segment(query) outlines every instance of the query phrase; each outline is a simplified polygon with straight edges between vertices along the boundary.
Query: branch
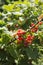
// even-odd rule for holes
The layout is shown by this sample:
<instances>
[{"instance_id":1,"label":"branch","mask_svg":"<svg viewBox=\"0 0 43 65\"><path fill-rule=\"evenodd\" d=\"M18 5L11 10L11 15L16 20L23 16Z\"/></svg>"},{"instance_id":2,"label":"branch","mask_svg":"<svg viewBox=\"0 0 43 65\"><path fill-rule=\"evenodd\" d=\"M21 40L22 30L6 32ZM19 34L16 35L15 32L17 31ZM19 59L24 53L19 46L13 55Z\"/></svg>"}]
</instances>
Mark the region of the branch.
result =
<instances>
[{"instance_id":1,"label":"branch","mask_svg":"<svg viewBox=\"0 0 43 65\"><path fill-rule=\"evenodd\" d=\"M17 39L15 38L11 40L7 45L11 44L12 43Z\"/></svg>"},{"instance_id":2,"label":"branch","mask_svg":"<svg viewBox=\"0 0 43 65\"><path fill-rule=\"evenodd\" d=\"M26 31L26 32L30 32L32 28L34 28L39 22L39 20L36 24ZM16 40L16 38L15 38L9 42L8 45L10 44Z\"/></svg>"}]
</instances>

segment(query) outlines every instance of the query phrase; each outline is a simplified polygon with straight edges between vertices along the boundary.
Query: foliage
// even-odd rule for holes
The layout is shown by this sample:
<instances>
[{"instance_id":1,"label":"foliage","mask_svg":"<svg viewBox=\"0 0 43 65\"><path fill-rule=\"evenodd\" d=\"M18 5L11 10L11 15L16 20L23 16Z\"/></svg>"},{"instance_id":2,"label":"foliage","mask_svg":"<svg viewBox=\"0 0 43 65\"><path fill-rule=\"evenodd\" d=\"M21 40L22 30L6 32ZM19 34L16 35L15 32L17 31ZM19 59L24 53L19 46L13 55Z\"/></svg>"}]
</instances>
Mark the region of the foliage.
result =
<instances>
[{"instance_id":1,"label":"foliage","mask_svg":"<svg viewBox=\"0 0 43 65\"><path fill-rule=\"evenodd\" d=\"M18 0L19 1L10 0L12 1L8 0L4 0L6 1L2 0L2 2L0 12L0 65L43 65L43 2L42 2L39 0L35 0L34 2L26 0L22 1ZM3 3L3 1L5 2L7 3Z\"/></svg>"}]
</instances>

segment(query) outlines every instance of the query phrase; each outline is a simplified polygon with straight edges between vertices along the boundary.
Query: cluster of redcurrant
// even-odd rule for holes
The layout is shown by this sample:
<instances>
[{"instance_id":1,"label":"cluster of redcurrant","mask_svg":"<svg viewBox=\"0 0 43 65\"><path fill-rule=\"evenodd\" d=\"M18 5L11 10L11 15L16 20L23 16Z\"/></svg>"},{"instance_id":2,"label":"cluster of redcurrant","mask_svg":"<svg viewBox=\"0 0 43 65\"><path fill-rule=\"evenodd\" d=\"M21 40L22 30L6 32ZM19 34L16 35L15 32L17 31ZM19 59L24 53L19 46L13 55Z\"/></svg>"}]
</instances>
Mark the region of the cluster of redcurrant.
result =
<instances>
[{"instance_id":1,"label":"cluster of redcurrant","mask_svg":"<svg viewBox=\"0 0 43 65\"><path fill-rule=\"evenodd\" d=\"M28 34L26 38L23 38L22 34L23 35L27 33L23 30L22 29L18 29L17 33L18 37L17 40L18 45L19 44L23 43L21 42L24 41L24 45L27 46L32 43L34 36L33 36L29 34Z\"/></svg>"},{"instance_id":2,"label":"cluster of redcurrant","mask_svg":"<svg viewBox=\"0 0 43 65\"><path fill-rule=\"evenodd\" d=\"M25 34L26 32L24 30L20 29L18 29L17 34L19 36L21 36Z\"/></svg>"},{"instance_id":3,"label":"cluster of redcurrant","mask_svg":"<svg viewBox=\"0 0 43 65\"><path fill-rule=\"evenodd\" d=\"M34 36L28 35L24 42L25 47L26 46L31 45L34 38Z\"/></svg>"},{"instance_id":4,"label":"cluster of redcurrant","mask_svg":"<svg viewBox=\"0 0 43 65\"><path fill-rule=\"evenodd\" d=\"M36 25L33 23L31 23L31 27L33 27L34 25L35 27L30 30L32 31L30 32L37 32L38 28L38 26L42 24L42 22L40 22L35 26Z\"/></svg>"},{"instance_id":5,"label":"cluster of redcurrant","mask_svg":"<svg viewBox=\"0 0 43 65\"><path fill-rule=\"evenodd\" d=\"M24 43L25 46L27 46L31 44L32 44L32 42L35 36L34 36L30 34L27 35L25 39L24 37L22 36L26 34L26 31L22 30L23 29L18 29L16 35L18 36L17 41L18 44ZM31 23L31 27L33 27L31 30L31 32L36 32L38 30L38 26L42 24L42 22L40 22L36 25L33 23Z\"/></svg>"},{"instance_id":6,"label":"cluster of redcurrant","mask_svg":"<svg viewBox=\"0 0 43 65\"><path fill-rule=\"evenodd\" d=\"M21 42L25 39L22 37L26 32L24 30L20 29L19 28L17 32L18 38L17 40L18 44L23 43Z\"/></svg>"}]
</instances>

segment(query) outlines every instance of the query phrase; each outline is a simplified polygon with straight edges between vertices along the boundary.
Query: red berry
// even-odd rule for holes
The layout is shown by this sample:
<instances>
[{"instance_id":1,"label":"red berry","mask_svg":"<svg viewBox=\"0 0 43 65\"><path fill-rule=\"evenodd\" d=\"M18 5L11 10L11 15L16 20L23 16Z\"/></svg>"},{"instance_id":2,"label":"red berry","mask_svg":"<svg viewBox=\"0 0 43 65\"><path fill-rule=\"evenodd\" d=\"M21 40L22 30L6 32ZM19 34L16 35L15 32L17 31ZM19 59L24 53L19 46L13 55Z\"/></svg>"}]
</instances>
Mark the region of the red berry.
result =
<instances>
[{"instance_id":1,"label":"red berry","mask_svg":"<svg viewBox=\"0 0 43 65\"><path fill-rule=\"evenodd\" d=\"M33 41L34 37L33 35L31 39L32 39Z\"/></svg>"},{"instance_id":2,"label":"red berry","mask_svg":"<svg viewBox=\"0 0 43 65\"><path fill-rule=\"evenodd\" d=\"M24 46L28 47L26 46L28 46L28 42L25 41L24 44Z\"/></svg>"},{"instance_id":3,"label":"red berry","mask_svg":"<svg viewBox=\"0 0 43 65\"><path fill-rule=\"evenodd\" d=\"M43 23L41 22L37 23L40 25Z\"/></svg>"},{"instance_id":4,"label":"red berry","mask_svg":"<svg viewBox=\"0 0 43 65\"><path fill-rule=\"evenodd\" d=\"M35 25L34 23L31 23L31 27Z\"/></svg>"},{"instance_id":5,"label":"red berry","mask_svg":"<svg viewBox=\"0 0 43 65\"><path fill-rule=\"evenodd\" d=\"M34 27L32 30L31 28L31 32L35 32L35 31Z\"/></svg>"},{"instance_id":6,"label":"red berry","mask_svg":"<svg viewBox=\"0 0 43 65\"><path fill-rule=\"evenodd\" d=\"M21 37L17 38L20 40L23 40L23 38Z\"/></svg>"},{"instance_id":7,"label":"red berry","mask_svg":"<svg viewBox=\"0 0 43 65\"><path fill-rule=\"evenodd\" d=\"M23 38L21 37L20 36L17 40L17 43L20 44L22 42Z\"/></svg>"}]
</instances>

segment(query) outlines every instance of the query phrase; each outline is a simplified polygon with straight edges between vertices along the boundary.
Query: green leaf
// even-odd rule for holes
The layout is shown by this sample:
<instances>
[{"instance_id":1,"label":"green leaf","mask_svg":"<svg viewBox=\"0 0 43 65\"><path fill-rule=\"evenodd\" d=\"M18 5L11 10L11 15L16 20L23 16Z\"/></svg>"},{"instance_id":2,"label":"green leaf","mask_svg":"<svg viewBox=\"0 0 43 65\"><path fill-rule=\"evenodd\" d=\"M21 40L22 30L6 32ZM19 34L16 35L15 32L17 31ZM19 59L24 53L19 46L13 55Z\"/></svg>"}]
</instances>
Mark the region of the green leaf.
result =
<instances>
[{"instance_id":1,"label":"green leaf","mask_svg":"<svg viewBox=\"0 0 43 65\"><path fill-rule=\"evenodd\" d=\"M38 4L39 0L35 0L35 3Z\"/></svg>"},{"instance_id":2,"label":"green leaf","mask_svg":"<svg viewBox=\"0 0 43 65\"><path fill-rule=\"evenodd\" d=\"M11 45L7 47L8 54L9 52L11 56L15 59L17 58L17 54L18 54L16 50L14 45Z\"/></svg>"},{"instance_id":3,"label":"green leaf","mask_svg":"<svg viewBox=\"0 0 43 65\"><path fill-rule=\"evenodd\" d=\"M39 52L37 48L37 47L32 48L30 45L26 50L26 53L29 59L31 59L37 63L37 58L39 58L39 53L38 55Z\"/></svg>"},{"instance_id":4,"label":"green leaf","mask_svg":"<svg viewBox=\"0 0 43 65\"><path fill-rule=\"evenodd\" d=\"M8 52L3 49L0 49L0 63L3 65L10 65L8 64L12 65L13 62L14 64L14 60L9 53L6 53Z\"/></svg>"},{"instance_id":5,"label":"green leaf","mask_svg":"<svg viewBox=\"0 0 43 65\"><path fill-rule=\"evenodd\" d=\"M0 27L4 26L6 23L2 20L0 20Z\"/></svg>"},{"instance_id":6,"label":"green leaf","mask_svg":"<svg viewBox=\"0 0 43 65\"><path fill-rule=\"evenodd\" d=\"M11 40L11 36L7 34L3 33L5 34L2 34L2 38L3 44L7 45L10 41Z\"/></svg>"}]
</instances>

